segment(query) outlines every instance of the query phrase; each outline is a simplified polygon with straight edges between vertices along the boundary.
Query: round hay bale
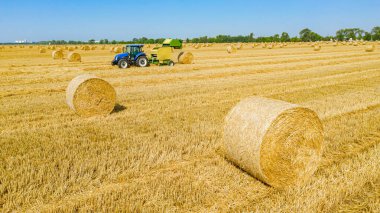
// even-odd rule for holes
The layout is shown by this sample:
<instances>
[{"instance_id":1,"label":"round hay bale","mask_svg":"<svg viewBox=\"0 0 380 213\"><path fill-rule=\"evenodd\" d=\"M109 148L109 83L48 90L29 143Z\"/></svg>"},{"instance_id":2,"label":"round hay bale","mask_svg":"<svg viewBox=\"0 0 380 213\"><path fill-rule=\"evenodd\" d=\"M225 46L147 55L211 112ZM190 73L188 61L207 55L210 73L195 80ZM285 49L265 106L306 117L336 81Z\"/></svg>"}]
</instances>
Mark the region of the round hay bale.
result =
<instances>
[{"instance_id":1,"label":"round hay bale","mask_svg":"<svg viewBox=\"0 0 380 213\"><path fill-rule=\"evenodd\" d=\"M76 49L74 47L70 47L69 46L68 51L74 51Z\"/></svg>"},{"instance_id":2,"label":"round hay bale","mask_svg":"<svg viewBox=\"0 0 380 213\"><path fill-rule=\"evenodd\" d=\"M46 49L45 48L41 48L39 51L39 53L46 53Z\"/></svg>"},{"instance_id":3,"label":"round hay bale","mask_svg":"<svg viewBox=\"0 0 380 213\"><path fill-rule=\"evenodd\" d=\"M69 52L67 58L69 62L81 62L81 55L78 53L74 52L70 52L70 54Z\"/></svg>"},{"instance_id":4,"label":"round hay bale","mask_svg":"<svg viewBox=\"0 0 380 213\"><path fill-rule=\"evenodd\" d=\"M121 53L122 52L122 48L120 47L114 47L113 51L116 53Z\"/></svg>"},{"instance_id":5,"label":"round hay bale","mask_svg":"<svg viewBox=\"0 0 380 213\"><path fill-rule=\"evenodd\" d=\"M281 188L306 182L309 177L315 172L321 159L323 140L323 129L322 124L316 113L309 109L285 102L259 97L252 97L244 100L237 104L229 113L226 117L225 122L223 139L226 150L226 157L250 174L264 182L274 187Z\"/></svg>"},{"instance_id":6,"label":"round hay bale","mask_svg":"<svg viewBox=\"0 0 380 213\"><path fill-rule=\"evenodd\" d=\"M116 94L115 90L108 82L93 75L85 74L76 77L70 82L66 90L66 101L69 107L76 112L80 116L88 117L98 115L106 115L111 113L114 108L116 99Z\"/></svg>"},{"instance_id":7,"label":"round hay bale","mask_svg":"<svg viewBox=\"0 0 380 213\"><path fill-rule=\"evenodd\" d=\"M373 52L375 49L375 45L367 45L365 49L366 52Z\"/></svg>"},{"instance_id":8,"label":"round hay bale","mask_svg":"<svg viewBox=\"0 0 380 213\"><path fill-rule=\"evenodd\" d=\"M242 43L238 43L236 46L236 49L241 50L243 48L243 44Z\"/></svg>"},{"instance_id":9,"label":"round hay bale","mask_svg":"<svg viewBox=\"0 0 380 213\"><path fill-rule=\"evenodd\" d=\"M229 47L228 45L226 49L229 54L234 53L236 53L237 50L235 46L231 45L229 45Z\"/></svg>"},{"instance_id":10,"label":"round hay bale","mask_svg":"<svg viewBox=\"0 0 380 213\"><path fill-rule=\"evenodd\" d=\"M320 51L321 50L321 46L316 44L314 46L314 51Z\"/></svg>"},{"instance_id":11,"label":"round hay bale","mask_svg":"<svg viewBox=\"0 0 380 213\"><path fill-rule=\"evenodd\" d=\"M89 51L91 48L87 45L86 45L82 47L82 50Z\"/></svg>"},{"instance_id":12,"label":"round hay bale","mask_svg":"<svg viewBox=\"0 0 380 213\"><path fill-rule=\"evenodd\" d=\"M97 46L93 46L92 45L91 50L96 50Z\"/></svg>"},{"instance_id":13,"label":"round hay bale","mask_svg":"<svg viewBox=\"0 0 380 213\"><path fill-rule=\"evenodd\" d=\"M267 47L268 49L272 49L273 48L273 44L269 44Z\"/></svg>"},{"instance_id":14,"label":"round hay bale","mask_svg":"<svg viewBox=\"0 0 380 213\"><path fill-rule=\"evenodd\" d=\"M192 53L190 52L181 52L178 56L178 62L181 64L191 64L193 60L193 58L194 58Z\"/></svg>"},{"instance_id":15,"label":"round hay bale","mask_svg":"<svg viewBox=\"0 0 380 213\"><path fill-rule=\"evenodd\" d=\"M52 54L52 58L55 59L63 59L64 55L62 51L53 51Z\"/></svg>"}]
</instances>

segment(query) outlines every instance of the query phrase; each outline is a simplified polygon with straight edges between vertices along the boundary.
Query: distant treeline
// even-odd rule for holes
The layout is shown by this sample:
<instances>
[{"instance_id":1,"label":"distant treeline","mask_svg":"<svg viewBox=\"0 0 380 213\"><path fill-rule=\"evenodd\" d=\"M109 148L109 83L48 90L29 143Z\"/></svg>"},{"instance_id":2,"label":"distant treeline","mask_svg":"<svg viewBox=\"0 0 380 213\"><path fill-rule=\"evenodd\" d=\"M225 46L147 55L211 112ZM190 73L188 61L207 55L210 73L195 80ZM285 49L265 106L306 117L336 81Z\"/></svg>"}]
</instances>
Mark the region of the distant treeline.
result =
<instances>
[{"instance_id":1,"label":"distant treeline","mask_svg":"<svg viewBox=\"0 0 380 213\"><path fill-rule=\"evenodd\" d=\"M237 36L223 35L219 35L215 37L210 37L206 36L195 38L188 38L184 40L188 43L222 43L245 42L302 42L325 41L334 40L343 41L351 39L354 40L364 40L368 41L375 40L380 40L380 26L376 26L369 32L363 30L359 28L353 28L341 29L337 31L335 36L328 36L324 37L313 31L308 28L303 29L299 32L299 36L292 37L291 38L287 32L283 32L280 34L276 34L272 36L263 37L259 37L255 38L253 32L245 36L241 35ZM135 38L130 41L118 41L114 40L102 39L98 42L94 39L91 39L87 41L73 41L57 40L34 42L40 44L93 44L98 43L103 44L119 44L138 43L147 44L162 43L164 40L164 38L155 39L143 37L141 38Z\"/></svg>"}]
</instances>

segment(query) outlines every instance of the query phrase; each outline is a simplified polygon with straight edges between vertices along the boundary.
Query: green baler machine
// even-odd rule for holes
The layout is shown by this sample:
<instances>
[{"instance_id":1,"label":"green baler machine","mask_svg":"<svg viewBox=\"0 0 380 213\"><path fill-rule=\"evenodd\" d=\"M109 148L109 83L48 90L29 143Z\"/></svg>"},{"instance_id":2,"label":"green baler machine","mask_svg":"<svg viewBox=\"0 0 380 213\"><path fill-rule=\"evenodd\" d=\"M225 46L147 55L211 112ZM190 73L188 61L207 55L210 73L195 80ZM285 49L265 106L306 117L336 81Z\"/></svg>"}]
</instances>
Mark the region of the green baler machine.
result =
<instances>
[{"instance_id":1,"label":"green baler machine","mask_svg":"<svg viewBox=\"0 0 380 213\"><path fill-rule=\"evenodd\" d=\"M174 61L172 61L173 49L182 49L182 40L174 39L165 39L161 47L155 47L151 52L150 63L152 64L161 65L165 65L174 66Z\"/></svg>"},{"instance_id":2,"label":"green baler machine","mask_svg":"<svg viewBox=\"0 0 380 213\"><path fill-rule=\"evenodd\" d=\"M174 39L165 39L162 45L163 47L167 47L167 46L171 47L175 49L182 49L182 40Z\"/></svg>"}]
</instances>

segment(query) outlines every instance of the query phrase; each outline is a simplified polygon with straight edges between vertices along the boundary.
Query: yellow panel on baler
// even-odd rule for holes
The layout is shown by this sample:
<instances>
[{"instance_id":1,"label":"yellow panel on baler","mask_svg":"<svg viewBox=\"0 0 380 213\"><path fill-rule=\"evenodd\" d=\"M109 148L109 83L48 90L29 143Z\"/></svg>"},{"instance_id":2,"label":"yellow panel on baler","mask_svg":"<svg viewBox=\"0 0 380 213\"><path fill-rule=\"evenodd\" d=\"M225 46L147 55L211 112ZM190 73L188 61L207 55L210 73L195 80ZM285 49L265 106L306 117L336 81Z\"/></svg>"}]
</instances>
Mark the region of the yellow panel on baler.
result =
<instances>
[{"instance_id":1,"label":"yellow panel on baler","mask_svg":"<svg viewBox=\"0 0 380 213\"><path fill-rule=\"evenodd\" d=\"M173 51L171 47L160 47L157 52L157 58L161 64L164 60L172 59L171 58Z\"/></svg>"},{"instance_id":2,"label":"yellow panel on baler","mask_svg":"<svg viewBox=\"0 0 380 213\"><path fill-rule=\"evenodd\" d=\"M152 57L154 54L154 57L156 57L159 47L156 47L152 49L151 52Z\"/></svg>"},{"instance_id":3,"label":"yellow panel on baler","mask_svg":"<svg viewBox=\"0 0 380 213\"><path fill-rule=\"evenodd\" d=\"M169 46L172 41L172 39L165 39L163 43L164 44L168 44Z\"/></svg>"}]
</instances>

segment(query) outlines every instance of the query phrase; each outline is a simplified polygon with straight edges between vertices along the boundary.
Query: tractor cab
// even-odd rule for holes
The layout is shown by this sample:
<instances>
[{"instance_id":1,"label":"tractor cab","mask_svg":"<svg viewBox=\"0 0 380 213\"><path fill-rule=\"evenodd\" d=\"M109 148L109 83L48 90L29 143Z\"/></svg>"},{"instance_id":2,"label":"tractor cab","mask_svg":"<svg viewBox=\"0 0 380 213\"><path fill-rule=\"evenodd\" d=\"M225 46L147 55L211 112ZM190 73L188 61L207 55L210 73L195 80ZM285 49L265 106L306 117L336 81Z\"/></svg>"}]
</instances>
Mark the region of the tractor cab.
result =
<instances>
[{"instance_id":1,"label":"tractor cab","mask_svg":"<svg viewBox=\"0 0 380 213\"><path fill-rule=\"evenodd\" d=\"M142 48L143 48L144 45L140 44L134 44L130 45L126 45L124 48L123 46L123 53L128 53L130 57L134 58L137 54L143 52Z\"/></svg>"},{"instance_id":2,"label":"tractor cab","mask_svg":"<svg viewBox=\"0 0 380 213\"><path fill-rule=\"evenodd\" d=\"M135 65L141 67L145 67L149 65L149 62L146 55L143 51L142 49L144 45L142 44L129 44L124 47L123 48L123 53L119 54L116 55L111 63L113 65L118 65L119 67L124 69L130 67L130 65Z\"/></svg>"}]
</instances>

